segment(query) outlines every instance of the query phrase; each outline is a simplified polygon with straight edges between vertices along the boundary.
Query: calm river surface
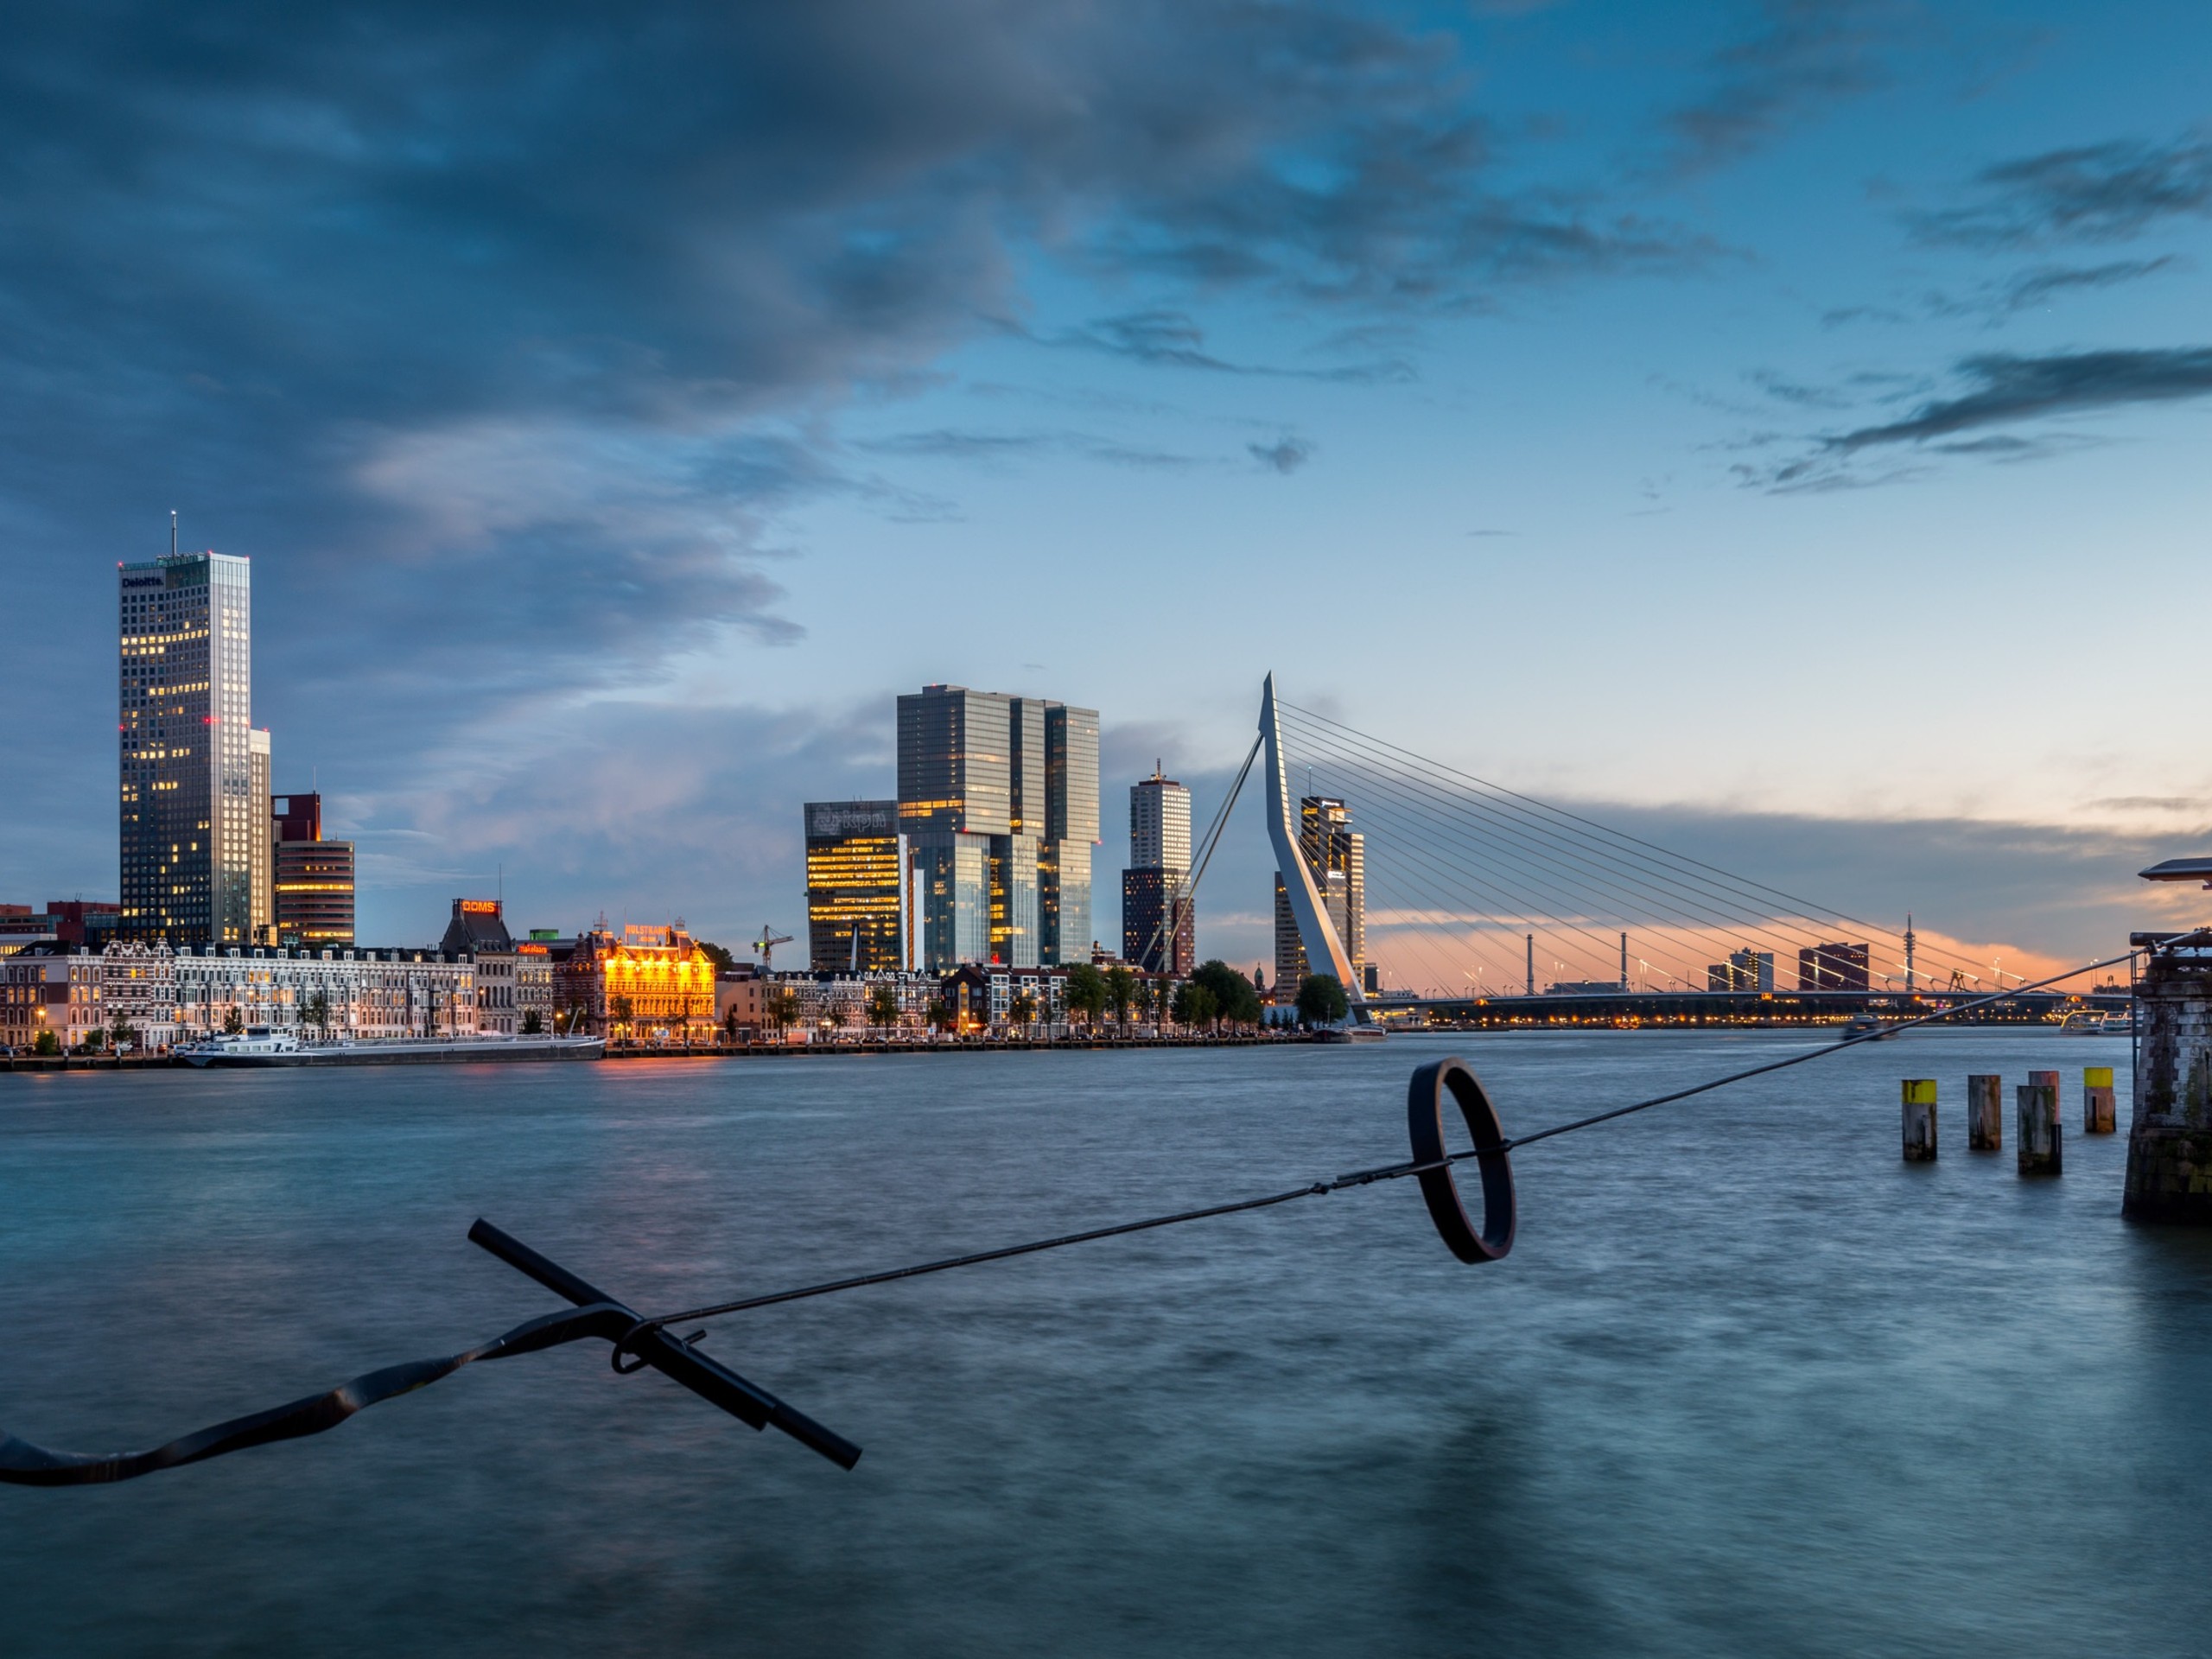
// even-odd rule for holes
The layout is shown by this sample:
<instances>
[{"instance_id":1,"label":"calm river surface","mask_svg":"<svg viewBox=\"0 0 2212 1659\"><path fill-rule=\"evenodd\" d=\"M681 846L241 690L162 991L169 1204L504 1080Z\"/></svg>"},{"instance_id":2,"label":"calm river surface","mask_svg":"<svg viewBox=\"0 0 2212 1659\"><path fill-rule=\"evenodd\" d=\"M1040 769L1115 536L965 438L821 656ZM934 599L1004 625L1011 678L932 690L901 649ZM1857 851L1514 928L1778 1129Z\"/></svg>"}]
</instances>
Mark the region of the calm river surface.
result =
<instances>
[{"instance_id":1,"label":"calm river surface","mask_svg":"<svg viewBox=\"0 0 2212 1659\"><path fill-rule=\"evenodd\" d=\"M653 1375L616 1379L598 1343L472 1370L323 1436L104 1490L0 1489L0 1645L10 1653L1634 1654L2204 1654L2212 1644L2212 1239L2120 1223L2124 1138L2079 1135L2083 1064L2126 1064L2126 1042L1965 1031L1904 1039L1528 1150L1517 1159L1522 1231L1504 1264L1463 1268L1440 1245L1407 1182L724 1320L713 1351L867 1449L848 1474L776 1434L755 1435ZM556 1304L462 1238L480 1213L639 1306L667 1308L1254 1193L1403 1157L1405 1078L1422 1059L1460 1052L1491 1085L1510 1130L1530 1128L1810 1045L1802 1033L1402 1037L1378 1046L141 1076L0 1077L0 1427L54 1447L135 1447L404 1358L454 1351ZM2063 1070L2067 1174L2026 1184L2012 1170L2010 1090L2032 1065ZM1898 1077L1939 1078L1943 1154L1934 1167L1899 1162ZM2008 1150L1965 1153L1963 1077L2005 1075Z\"/></svg>"}]
</instances>

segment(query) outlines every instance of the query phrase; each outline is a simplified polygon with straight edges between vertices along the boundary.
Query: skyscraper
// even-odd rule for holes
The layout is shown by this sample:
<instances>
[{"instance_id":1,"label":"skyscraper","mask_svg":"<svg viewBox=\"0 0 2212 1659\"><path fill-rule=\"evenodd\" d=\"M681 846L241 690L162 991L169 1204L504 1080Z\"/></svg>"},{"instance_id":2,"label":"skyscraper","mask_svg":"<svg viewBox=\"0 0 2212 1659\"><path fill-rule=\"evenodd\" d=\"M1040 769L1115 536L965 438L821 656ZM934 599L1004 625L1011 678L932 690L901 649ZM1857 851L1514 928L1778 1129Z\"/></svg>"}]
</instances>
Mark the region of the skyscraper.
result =
<instances>
[{"instance_id":1,"label":"skyscraper","mask_svg":"<svg viewBox=\"0 0 2212 1659\"><path fill-rule=\"evenodd\" d=\"M355 944L355 849L353 842L321 839L320 793L304 793L270 798L267 810L274 837L272 880L276 943L312 948L344 948Z\"/></svg>"},{"instance_id":2,"label":"skyscraper","mask_svg":"<svg viewBox=\"0 0 2212 1659\"><path fill-rule=\"evenodd\" d=\"M247 944L253 927L257 845L264 849L269 836L268 796L255 793L254 741L251 734L251 565L247 559L213 553L177 554L168 557L118 566L121 906L124 938L175 944Z\"/></svg>"},{"instance_id":3,"label":"skyscraper","mask_svg":"<svg viewBox=\"0 0 2212 1659\"><path fill-rule=\"evenodd\" d=\"M1039 852L1040 960L1045 966L1068 965L1089 961L1091 936L1092 849L1100 838L1097 711L1048 702L1044 704L1046 773L1045 840Z\"/></svg>"},{"instance_id":4,"label":"skyscraper","mask_svg":"<svg viewBox=\"0 0 2212 1659\"><path fill-rule=\"evenodd\" d=\"M908 850L901 831L898 801L806 803L804 818L810 965L816 972L896 971L906 967Z\"/></svg>"},{"instance_id":5,"label":"skyscraper","mask_svg":"<svg viewBox=\"0 0 2212 1659\"><path fill-rule=\"evenodd\" d=\"M1357 976L1364 973L1364 940L1363 836L1351 829L1351 814L1342 799L1310 796L1301 799L1299 843L1320 895L1324 917L1335 930ZM1293 999L1308 970L1305 949L1279 873L1274 886L1277 998Z\"/></svg>"},{"instance_id":6,"label":"skyscraper","mask_svg":"<svg viewBox=\"0 0 2212 1659\"><path fill-rule=\"evenodd\" d=\"M250 914L249 937L254 944L276 944L273 873L275 836L273 818L264 822L263 831L250 841L251 899ZM253 798L267 805L270 800L272 760L270 734L266 729L254 728L249 731L250 791Z\"/></svg>"},{"instance_id":7,"label":"skyscraper","mask_svg":"<svg viewBox=\"0 0 2212 1659\"><path fill-rule=\"evenodd\" d=\"M1187 976L1194 961L1194 918L1184 888L1192 862L1190 791L1179 783L1166 778L1156 763L1155 773L1130 788L1130 856L1122 877L1122 957L1145 969Z\"/></svg>"},{"instance_id":8,"label":"skyscraper","mask_svg":"<svg viewBox=\"0 0 2212 1659\"><path fill-rule=\"evenodd\" d=\"M1090 849L1097 836L1096 711L937 683L899 698L899 820L907 836L918 967L938 972L972 961L1033 967L1087 958L1090 933Z\"/></svg>"}]
</instances>

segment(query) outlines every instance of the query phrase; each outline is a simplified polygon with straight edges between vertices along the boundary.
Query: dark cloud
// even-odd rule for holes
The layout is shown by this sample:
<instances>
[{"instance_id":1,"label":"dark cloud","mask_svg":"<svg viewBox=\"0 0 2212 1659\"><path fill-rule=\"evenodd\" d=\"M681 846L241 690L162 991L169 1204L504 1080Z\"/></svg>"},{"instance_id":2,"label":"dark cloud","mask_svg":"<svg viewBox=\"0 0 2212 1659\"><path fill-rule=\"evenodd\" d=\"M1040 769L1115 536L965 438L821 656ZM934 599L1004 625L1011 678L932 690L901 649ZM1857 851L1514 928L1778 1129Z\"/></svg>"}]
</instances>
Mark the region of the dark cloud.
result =
<instances>
[{"instance_id":1,"label":"dark cloud","mask_svg":"<svg viewBox=\"0 0 2212 1659\"><path fill-rule=\"evenodd\" d=\"M1207 464L1199 457L1128 445L1112 439L1077 431L994 432L940 428L861 442L855 447L875 454L998 462L1045 454L1069 454L1116 465L1150 470L1186 470Z\"/></svg>"},{"instance_id":2,"label":"dark cloud","mask_svg":"<svg viewBox=\"0 0 2212 1659\"><path fill-rule=\"evenodd\" d=\"M1816 489L1856 487L1871 481L1895 481L1898 472L1872 480L1837 469L1862 451L1908 444L1938 452L2019 461L2054 454L2092 442L2078 435L2020 435L1988 430L2059 415L2186 400L2212 394L2212 346L2158 349L2059 353L2032 356L1985 353L1961 359L1955 371L1969 388L1961 394L1927 400L1900 419L1868 425L1821 439L1810 452L1773 469L1736 467L1740 480L1765 488Z\"/></svg>"},{"instance_id":3,"label":"dark cloud","mask_svg":"<svg viewBox=\"0 0 2212 1659\"><path fill-rule=\"evenodd\" d=\"M1152 365L1223 374L1287 378L1358 385L1406 382L1416 378L1410 364L1396 357L1321 369L1291 368L1233 362L1206 351L1203 329L1185 312L1166 308L1154 308L1096 321L1087 327L1063 331L1039 343L1082 348Z\"/></svg>"},{"instance_id":4,"label":"dark cloud","mask_svg":"<svg viewBox=\"0 0 2212 1659\"><path fill-rule=\"evenodd\" d=\"M1700 99L1671 112L1664 122L1676 143L1671 162L1677 172L1692 175L1735 162L1761 148L1820 106L1879 90L1891 81L1894 54L1921 29L1917 9L1887 0L1768 0L1758 9L1758 32L1714 54L1707 66L1707 86Z\"/></svg>"},{"instance_id":5,"label":"dark cloud","mask_svg":"<svg viewBox=\"0 0 2212 1659\"><path fill-rule=\"evenodd\" d=\"M2189 261L2170 255L2147 259L2115 261L2088 266L2042 265L2025 269L2003 279L1984 283L1969 293L1959 295L1934 292L1923 296L1911 314L1897 307L1856 306L1829 310L1821 319L1826 327L1865 321L1905 324L1917 317L1944 318L1981 317L1995 327L2019 313L2041 308L2071 295L2108 289L2160 274L2188 270Z\"/></svg>"},{"instance_id":6,"label":"dark cloud","mask_svg":"<svg viewBox=\"0 0 2212 1659\"><path fill-rule=\"evenodd\" d=\"M1086 331L1090 348L1159 365L1248 373L1154 295L1240 286L1365 320L1480 308L1497 284L1695 264L1704 247L1675 228L1573 194L1504 184L1454 36L1313 1L1149 0L1105 9L1040 0L825 0L803 6L382 3L339 8L95 0L13 16L0 75L0 511L29 609L90 620L41 633L35 665L76 706L106 702L106 562L162 549L168 509L182 508L188 540L257 556L257 712L277 724L280 773L312 751L365 784L410 771L443 734L648 678L673 656L730 639L768 645L798 636L777 578L788 510L831 495L897 519L946 518L957 510L855 465L834 424L846 400L916 385L950 347L1027 309L1022 273L1040 261L1118 283L1131 308ZM11 772L73 767L79 799L105 798L92 745L47 726L8 740ZM1175 466L1183 458L1098 439L1085 452L1117 465ZM1388 359L1292 372L1336 379L1402 378Z\"/></svg>"},{"instance_id":7,"label":"dark cloud","mask_svg":"<svg viewBox=\"0 0 2212 1659\"><path fill-rule=\"evenodd\" d=\"M1987 249L2121 240L2140 235L2164 219L2212 214L2212 140L2193 136L2163 145L2120 142L2055 150L1992 166L1975 175L1969 200L1956 207L1909 214L1906 222L1920 240Z\"/></svg>"},{"instance_id":8,"label":"dark cloud","mask_svg":"<svg viewBox=\"0 0 2212 1659\"><path fill-rule=\"evenodd\" d=\"M1299 438L1286 436L1269 445L1250 444L1247 446L1249 452L1262 467L1283 474L1292 474L1302 467L1312 457L1313 448L1310 443Z\"/></svg>"}]
</instances>

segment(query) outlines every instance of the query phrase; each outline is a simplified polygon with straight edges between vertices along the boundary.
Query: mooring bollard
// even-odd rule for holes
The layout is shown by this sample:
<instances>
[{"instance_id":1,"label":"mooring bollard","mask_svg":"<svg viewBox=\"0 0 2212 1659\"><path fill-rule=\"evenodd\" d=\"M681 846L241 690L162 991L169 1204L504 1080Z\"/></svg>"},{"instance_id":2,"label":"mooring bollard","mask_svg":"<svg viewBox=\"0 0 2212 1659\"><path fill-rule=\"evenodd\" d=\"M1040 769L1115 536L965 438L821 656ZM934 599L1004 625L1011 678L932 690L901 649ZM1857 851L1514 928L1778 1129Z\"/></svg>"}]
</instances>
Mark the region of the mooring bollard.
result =
<instances>
[{"instance_id":1,"label":"mooring bollard","mask_svg":"<svg viewBox=\"0 0 2212 1659\"><path fill-rule=\"evenodd\" d=\"M2083 1129L2086 1134L2113 1134L2116 1128L2116 1111L2113 1067L2084 1068L2084 1109Z\"/></svg>"},{"instance_id":2,"label":"mooring bollard","mask_svg":"<svg viewBox=\"0 0 2212 1659\"><path fill-rule=\"evenodd\" d=\"M2056 1082L2033 1081L2017 1089L2018 1172L2023 1175L2062 1173L2062 1135ZM2031 1078L2050 1078L2050 1073L2031 1073Z\"/></svg>"},{"instance_id":3,"label":"mooring bollard","mask_svg":"<svg viewBox=\"0 0 2212 1659\"><path fill-rule=\"evenodd\" d=\"M1993 1074L1972 1074L1967 1079L1967 1115L1969 1151L1999 1151L2002 1147L2001 1076Z\"/></svg>"},{"instance_id":4,"label":"mooring bollard","mask_svg":"<svg viewBox=\"0 0 2212 1659\"><path fill-rule=\"evenodd\" d=\"M1903 1157L1905 1161L1935 1161L1938 1156L1936 1097L1937 1089L1935 1079L1902 1079L1902 1121Z\"/></svg>"}]
</instances>

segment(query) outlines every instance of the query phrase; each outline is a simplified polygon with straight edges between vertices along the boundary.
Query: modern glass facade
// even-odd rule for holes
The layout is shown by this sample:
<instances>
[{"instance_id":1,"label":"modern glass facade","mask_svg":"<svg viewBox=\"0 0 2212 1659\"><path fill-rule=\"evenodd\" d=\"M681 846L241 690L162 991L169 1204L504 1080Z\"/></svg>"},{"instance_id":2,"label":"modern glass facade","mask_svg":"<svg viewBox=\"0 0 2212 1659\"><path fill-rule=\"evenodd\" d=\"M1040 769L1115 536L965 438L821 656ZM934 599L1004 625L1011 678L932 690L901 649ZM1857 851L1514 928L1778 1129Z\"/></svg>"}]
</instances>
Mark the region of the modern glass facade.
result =
<instances>
[{"instance_id":1,"label":"modern glass facade","mask_svg":"<svg viewBox=\"0 0 2212 1659\"><path fill-rule=\"evenodd\" d=\"M967 962L1028 967L1088 959L1090 919L1090 849L1097 836L1097 718L1095 711L939 683L899 699L899 819L909 839L919 969L941 973Z\"/></svg>"},{"instance_id":2,"label":"modern glass facade","mask_svg":"<svg viewBox=\"0 0 2212 1659\"><path fill-rule=\"evenodd\" d=\"M1122 957L1148 970L1187 976L1194 962L1194 913L1180 892L1192 861L1191 804L1188 789L1163 775L1156 764L1154 776L1131 786L1129 797L1130 862L1122 877Z\"/></svg>"},{"instance_id":3,"label":"modern glass facade","mask_svg":"<svg viewBox=\"0 0 2212 1659\"><path fill-rule=\"evenodd\" d=\"M273 881L274 819L264 823L263 833L251 838L251 890L250 938L254 944L276 944ZM249 753L251 797L266 804L270 799L272 764L270 734L263 728L249 731Z\"/></svg>"},{"instance_id":4,"label":"modern glass facade","mask_svg":"<svg viewBox=\"0 0 2212 1659\"><path fill-rule=\"evenodd\" d=\"M1332 798L1306 797L1300 802L1299 843L1319 893L1324 917L1334 930L1357 978L1364 969L1363 836L1351 829L1351 816L1344 801ZM1300 981L1311 969L1280 873L1275 879L1275 969L1279 999L1294 999Z\"/></svg>"},{"instance_id":5,"label":"modern glass facade","mask_svg":"<svg viewBox=\"0 0 2212 1659\"><path fill-rule=\"evenodd\" d=\"M816 973L900 971L906 966L908 847L901 830L899 802L886 800L805 804L804 815L810 966Z\"/></svg>"},{"instance_id":6,"label":"modern glass facade","mask_svg":"<svg viewBox=\"0 0 2212 1659\"><path fill-rule=\"evenodd\" d=\"M266 785L257 798L251 724L251 565L243 558L204 552L118 566L121 904L123 934L132 939L176 945L250 943L253 922L257 843L265 846L270 835Z\"/></svg>"},{"instance_id":7,"label":"modern glass facade","mask_svg":"<svg viewBox=\"0 0 2212 1659\"><path fill-rule=\"evenodd\" d=\"M1048 702L1045 706L1045 737L1047 762L1046 845L1040 855L1040 963L1050 967L1089 962L1091 941L1092 849L1100 839L1098 716L1096 710Z\"/></svg>"},{"instance_id":8,"label":"modern glass facade","mask_svg":"<svg viewBox=\"0 0 2212 1659\"><path fill-rule=\"evenodd\" d=\"M306 842L279 842L274 847L274 896L278 944L311 949L350 947L355 941L355 849L351 842L315 840Z\"/></svg>"}]
</instances>

